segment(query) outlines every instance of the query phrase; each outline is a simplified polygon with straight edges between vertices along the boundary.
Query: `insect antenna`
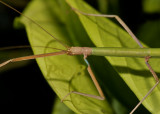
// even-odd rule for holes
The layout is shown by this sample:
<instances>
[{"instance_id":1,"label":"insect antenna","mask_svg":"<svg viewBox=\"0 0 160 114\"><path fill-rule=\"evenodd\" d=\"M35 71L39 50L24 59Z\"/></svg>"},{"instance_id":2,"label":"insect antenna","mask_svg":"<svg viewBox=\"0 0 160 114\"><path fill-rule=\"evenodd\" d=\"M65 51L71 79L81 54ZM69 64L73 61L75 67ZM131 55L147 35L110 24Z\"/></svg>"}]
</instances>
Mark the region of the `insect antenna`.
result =
<instances>
[{"instance_id":1,"label":"insect antenna","mask_svg":"<svg viewBox=\"0 0 160 114\"><path fill-rule=\"evenodd\" d=\"M44 28L39 24L37 23L32 19L22 13L16 9L11 6L0 0L0 4L1 3L9 8L13 10L19 14L23 16L28 19L28 20L32 22L39 27L45 32L57 41L63 46L68 49L70 47L68 46L61 41L50 33Z\"/></svg>"}]
</instances>

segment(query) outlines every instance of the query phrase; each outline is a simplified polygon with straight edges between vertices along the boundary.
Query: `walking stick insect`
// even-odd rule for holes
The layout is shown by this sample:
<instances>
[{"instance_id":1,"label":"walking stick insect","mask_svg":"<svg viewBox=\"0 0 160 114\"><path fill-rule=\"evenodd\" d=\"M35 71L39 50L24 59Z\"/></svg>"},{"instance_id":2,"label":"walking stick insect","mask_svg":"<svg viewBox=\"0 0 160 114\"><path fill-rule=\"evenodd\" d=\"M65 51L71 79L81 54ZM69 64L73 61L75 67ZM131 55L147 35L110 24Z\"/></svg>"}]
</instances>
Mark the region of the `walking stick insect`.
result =
<instances>
[{"instance_id":1,"label":"walking stick insect","mask_svg":"<svg viewBox=\"0 0 160 114\"><path fill-rule=\"evenodd\" d=\"M89 17L89 18L93 16L95 17L97 16L101 16L94 19L96 19L102 17L107 17L116 18L118 21L132 37L138 44L141 48L108 48L108 46L105 48L88 48L72 47L66 50L63 50L59 52L45 54L37 55L30 56L11 59L5 62L0 65L1 67L11 62L21 61L23 60L34 59L40 57L51 56L61 54L79 55L80 54L84 55L84 59L88 65L88 70L90 74L93 78L95 77L91 70L90 66L86 58L86 57L90 55L108 56L112 56L129 57L140 57L145 58L145 61L150 71L153 75L156 81L156 83L148 93L133 110L134 111L131 111L132 114L152 91L158 85L159 81L157 76L149 64L148 61L150 57L159 57L159 53L155 53L159 51L159 49L157 49L143 48L142 44L139 41L135 36L125 24L118 16L112 15L102 15L92 14L86 13L73 7L74 4L70 4L70 2L69 0L67 1L74 12L78 13L78 15L81 15L85 17ZM86 94L79 92L72 91L65 97L63 96L64 99L61 100L66 100L69 95L73 95L70 93L75 93L83 96L87 96L95 99L99 99L103 100L104 98L103 93L100 88L100 87L97 82L96 79L92 79L96 82L94 82L101 97L97 96ZM51 34L38 24L27 16L23 15L26 19L27 18L33 23L37 25L46 32L47 32L47 34L51 35ZM56 41L57 41L63 45L63 46L68 48L68 46L67 46L58 39L53 36ZM73 0L73 3L79 2L81 1L76 1L76 2ZM48 76L47 72L46 75ZM3 3L2 0L1 3ZM80 3L79 5L81 5ZM78 49L78 53L77 51ZM111 59L110 57L109 59Z\"/></svg>"}]
</instances>

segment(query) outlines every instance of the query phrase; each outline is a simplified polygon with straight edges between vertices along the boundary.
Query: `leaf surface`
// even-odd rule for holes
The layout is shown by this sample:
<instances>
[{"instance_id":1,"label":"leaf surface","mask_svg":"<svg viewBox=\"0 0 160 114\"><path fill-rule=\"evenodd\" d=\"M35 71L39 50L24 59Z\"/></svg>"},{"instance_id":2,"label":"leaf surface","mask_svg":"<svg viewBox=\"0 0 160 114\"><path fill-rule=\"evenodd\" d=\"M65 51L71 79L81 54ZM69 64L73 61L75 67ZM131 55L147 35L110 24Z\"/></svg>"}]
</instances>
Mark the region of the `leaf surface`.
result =
<instances>
[{"instance_id":1,"label":"leaf surface","mask_svg":"<svg viewBox=\"0 0 160 114\"><path fill-rule=\"evenodd\" d=\"M102 17L88 16L83 15L78 13L78 15L84 27L93 43L98 47L117 47L136 48L140 48L136 43L129 35L129 34L113 23L109 20ZM145 66L144 58L137 58L117 57L105 57L110 63L129 87L134 93L138 98L140 101L154 85L155 81L153 77L149 71L146 65ZM160 105L160 97L157 97L160 95L159 86L153 91L153 92L143 103L146 108L151 112L153 113L157 113L160 111L158 106ZM82 0L67 0L68 3L75 8L83 12L91 14L100 14L92 8L86 4L84 4ZM156 59L150 59L149 64L150 62L155 71L159 74L159 69L158 69L160 62L160 60ZM109 69L106 67L104 67L105 70ZM147 46L143 44L144 47L148 47Z\"/></svg>"},{"instance_id":2,"label":"leaf surface","mask_svg":"<svg viewBox=\"0 0 160 114\"><path fill-rule=\"evenodd\" d=\"M75 14L70 9L66 4L65 0L36 0L32 1L25 11L24 14L33 19L34 21L42 26L50 33L60 40L70 45L78 45L80 46L87 45L91 46L92 44L89 38L79 20ZM86 65L83 60L83 56L77 57L79 56L58 55L60 56L56 56L41 58L37 59L38 64L45 78L49 84L59 97L63 99L65 95L72 91L76 91L89 94L98 95L98 93L86 69ZM107 99L103 101L98 100L74 94L70 94L63 102L76 113L105 113L112 114L113 111ZM29 21L22 16L19 21L25 25L30 42L32 46L38 46L51 47L55 48L66 49L62 45L43 31L40 27L36 26L33 22ZM47 48L41 49L33 47L34 54L49 53L53 52L57 50ZM84 42L82 44L79 42Z\"/></svg>"},{"instance_id":3,"label":"leaf surface","mask_svg":"<svg viewBox=\"0 0 160 114\"><path fill-rule=\"evenodd\" d=\"M105 18L100 17L96 17L86 16L79 14L78 15L69 8L64 0L36 0L31 2L28 8L26 9L24 14L31 18L42 26L50 33L60 40L71 46L86 46L91 47L95 46L100 47L113 47L140 48L135 42L126 32L109 20ZM72 94L65 99L64 103L74 111L77 113L114 113L113 108L114 106L111 105L112 97L115 97L125 104L130 110L138 103L135 99L134 93L141 100L155 83L153 78L144 62L143 58L112 57L89 57L89 60L101 86L102 86L106 96L106 100L102 101L74 94ZM48 57L36 59L45 78L49 84L56 93L61 99L67 94L72 91L76 91L89 94L98 95L97 91L86 70L86 65L83 61L83 56L76 56L60 55L58 56ZM22 16L20 19L21 22L25 24L29 40L32 46L38 46L51 47L56 48L65 49L62 45L43 31L40 27L36 26L33 22L29 21ZM160 98L157 96L160 94L159 87L154 90L154 91L143 103L148 110L153 113L159 113ZM87 13L99 13L81 0L67 0L67 3L80 10ZM153 67L155 71L159 73L159 69L160 61L157 59L152 59L149 61ZM46 53L54 52L55 50L47 48L43 49L33 48L35 54ZM134 94L129 90L131 89Z\"/></svg>"}]
</instances>

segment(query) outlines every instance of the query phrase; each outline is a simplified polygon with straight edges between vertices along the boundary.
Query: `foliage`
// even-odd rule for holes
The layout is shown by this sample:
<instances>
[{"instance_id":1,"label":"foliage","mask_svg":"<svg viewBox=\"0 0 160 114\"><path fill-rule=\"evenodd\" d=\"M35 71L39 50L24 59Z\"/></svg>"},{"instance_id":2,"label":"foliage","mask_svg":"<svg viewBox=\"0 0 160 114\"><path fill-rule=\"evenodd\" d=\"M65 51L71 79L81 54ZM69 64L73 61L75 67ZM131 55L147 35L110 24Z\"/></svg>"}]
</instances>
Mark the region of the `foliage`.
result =
<instances>
[{"instance_id":1,"label":"foliage","mask_svg":"<svg viewBox=\"0 0 160 114\"><path fill-rule=\"evenodd\" d=\"M80 0L67 0L67 2L63 0L54 1L48 0L42 1L44 0L37 1L32 1L26 10L24 14L33 19L56 37L60 40L71 46L86 46L91 47L95 46L100 47L114 47L139 48L135 42L126 32L109 20L101 17L97 17L85 16L80 14L76 14L67 4L67 3L80 10L87 13L99 13L84 2ZM89 57L89 61L92 66L100 84L103 88L106 97L106 101L100 101L95 99L73 94L67 97L63 102L76 113L109 113L109 114L117 112L118 113L124 113L131 110L138 102L136 96L139 100L143 98L150 89L155 83L153 78L147 68L144 62L144 58L131 58L123 57L119 58L115 57ZM83 56L77 56L59 55L61 56L48 57L37 59L40 68L45 78L52 88L61 99L68 93L73 90L76 91L89 94L98 95L97 91L92 82L86 70L86 66L83 60ZM39 46L59 48L64 49L64 47L58 42L47 34L40 28L22 16L19 21L25 25L30 42L32 46ZM158 86L154 91L143 103L143 104L150 112L155 113L159 112L159 107L160 100L158 96L160 91L159 91ZM49 53L55 50L44 48L46 49L39 49L33 48L35 54L45 53ZM158 64L160 63L159 59L152 59L150 62L156 72L159 72ZM125 111L120 112L117 107L123 107ZM139 110L139 112L144 111L142 106ZM143 46L147 47L146 45Z\"/></svg>"}]
</instances>

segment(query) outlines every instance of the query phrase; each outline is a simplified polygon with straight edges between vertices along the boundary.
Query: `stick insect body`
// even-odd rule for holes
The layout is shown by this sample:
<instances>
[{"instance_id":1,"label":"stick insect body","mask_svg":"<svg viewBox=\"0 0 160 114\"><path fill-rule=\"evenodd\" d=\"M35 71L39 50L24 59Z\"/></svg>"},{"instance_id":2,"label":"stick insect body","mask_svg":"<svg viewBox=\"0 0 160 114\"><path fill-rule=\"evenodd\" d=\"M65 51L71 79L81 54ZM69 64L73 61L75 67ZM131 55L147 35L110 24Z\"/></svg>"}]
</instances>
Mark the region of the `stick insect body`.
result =
<instances>
[{"instance_id":1,"label":"stick insect body","mask_svg":"<svg viewBox=\"0 0 160 114\"><path fill-rule=\"evenodd\" d=\"M89 94L72 91L65 96L64 97L62 100L63 101L68 95L73 94L71 93L78 94L84 96L91 97L96 99L103 100L105 99L104 95L93 73L88 61L87 61L86 57L92 55L103 56L107 56L126 57L140 57L145 58L145 62L146 64L153 76L156 81L156 83L144 97L136 106L131 112L131 114L136 110L139 106L154 89L159 83L159 81L158 77L148 62L149 58L152 57L160 57L160 54L158 53L160 49L159 48L155 49L148 48L144 48L137 38L136 37L123 21L117 16L115 15L106 15L88 14L86 13L74 8L70 5L71 8L77 13L88 16L95 16L111 18L115 18L124 28L131 36L141 48L136 49L130 48L132 49L124 48L103 48L99 48L81 47L69 47L67 46L62 42L56 38L51 34L47 31L40 25L28 17L24 15L20 12L12 7L1 1L0 2L3 4L12 9L18 13L22 15L35 24L52 37L56 40L67 49L65 50L61 50L60 52L48 53L44 54L27 56L23 57L15 58L11 59L0 64L0 67L4 67L3 66L8 64L8 63L26 60L38 58L43 57L59 55L65 54L72 55L83 55L84 57L85 62L87 63L88 67L87 69L97 89L100 96L91 95Z\"/></svg>"}]
</instances>

